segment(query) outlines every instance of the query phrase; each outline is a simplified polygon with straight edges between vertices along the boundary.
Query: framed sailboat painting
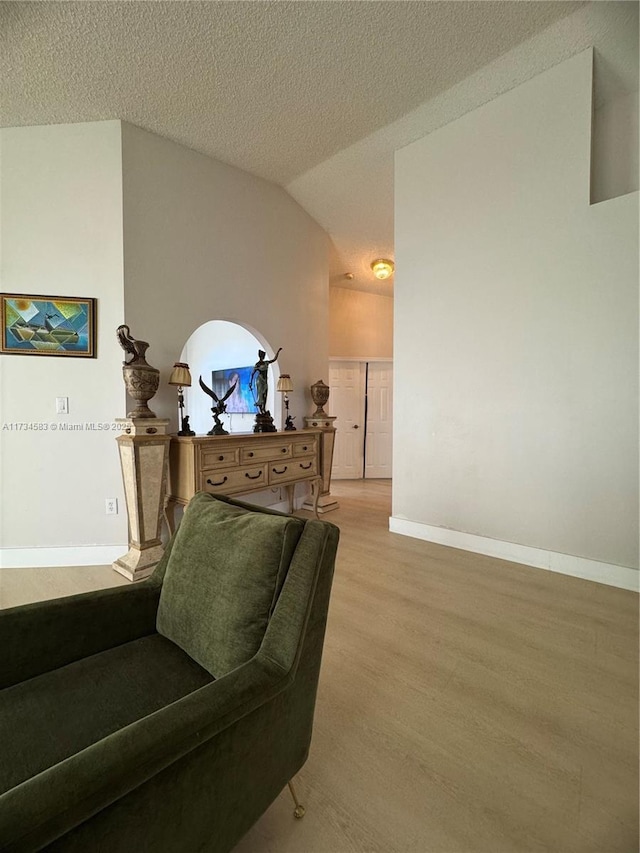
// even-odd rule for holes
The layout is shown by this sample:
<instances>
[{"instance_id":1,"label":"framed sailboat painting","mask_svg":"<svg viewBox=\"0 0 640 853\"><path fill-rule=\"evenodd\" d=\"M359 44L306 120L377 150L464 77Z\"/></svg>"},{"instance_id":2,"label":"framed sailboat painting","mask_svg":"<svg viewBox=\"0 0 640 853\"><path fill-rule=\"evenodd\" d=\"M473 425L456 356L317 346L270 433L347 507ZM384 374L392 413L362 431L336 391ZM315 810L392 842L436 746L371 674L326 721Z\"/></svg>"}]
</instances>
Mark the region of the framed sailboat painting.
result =
<instances>
[{"instance_id":1,"label":"framed sailboat painting","mask_svg":"<svg viewBox=\"0 0 640 853\"><path fill-rule=\"evenodd\" d=\"M0 345L0 353L19 355L41 355L96 358L96 298L41 296L5 293L0 293L0 311L2 338Z\"/></svg>"}]
</instances>

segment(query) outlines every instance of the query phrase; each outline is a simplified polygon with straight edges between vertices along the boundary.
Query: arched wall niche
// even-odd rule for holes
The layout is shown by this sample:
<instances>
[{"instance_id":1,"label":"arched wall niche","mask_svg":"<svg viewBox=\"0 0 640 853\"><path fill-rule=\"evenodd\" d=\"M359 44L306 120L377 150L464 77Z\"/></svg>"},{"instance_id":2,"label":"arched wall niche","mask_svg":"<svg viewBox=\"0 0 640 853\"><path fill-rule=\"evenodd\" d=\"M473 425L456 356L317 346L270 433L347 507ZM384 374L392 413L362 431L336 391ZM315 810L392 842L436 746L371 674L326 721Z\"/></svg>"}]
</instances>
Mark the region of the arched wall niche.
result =
<instances>
[{"instance_id":1,"label":"arched wall niche","mask_svg":"<svg viewBox=\"0 0 640 853\"><path fill-rule=\"evenodd\" d=\"M200 436L210 431L214 423L211 412L212 399L200 389L198 380L201 375L207 385L211 388L213 371L253 365L258 359L258 349L264 350L270 359L276 352L260 332L247 325L233 321L219 319L205 322L193 332L182 349L180 361L188 363L192 379L192 386L184 390L185 402L185 413L189 415L191 428ZM255 409L248 413L227 413L220 418L228 432L252 432L255 419ZM274 362L269 368L267 405L273 416L276 427L280 429L282 425L281 405L276 407L276 385L279 374L278 362Z\"/></svg>"}]
</instances>

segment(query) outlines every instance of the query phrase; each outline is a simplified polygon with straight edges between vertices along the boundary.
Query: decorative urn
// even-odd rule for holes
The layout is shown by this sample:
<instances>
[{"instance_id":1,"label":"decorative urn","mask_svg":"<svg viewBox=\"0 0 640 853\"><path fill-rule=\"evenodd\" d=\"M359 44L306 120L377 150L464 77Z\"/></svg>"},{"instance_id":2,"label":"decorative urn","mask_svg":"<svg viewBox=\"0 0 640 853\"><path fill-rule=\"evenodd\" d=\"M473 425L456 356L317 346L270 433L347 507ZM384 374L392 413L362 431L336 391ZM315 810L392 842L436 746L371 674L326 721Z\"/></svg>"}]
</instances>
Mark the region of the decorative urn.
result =
<instances>
[{"instance_id":1,"label":"decorative urn","mask_svg":"<svg viewBox=\"0 0 640 853\"><path fill-rule=\"evenodd\" d=\"M132 356L131 360L123 362L122 372L127 392L135 401L137 405L133 411L127 413L127 418L135 419L142 418L155 418L156 414L148 407L148 402L155 394L159 388L160 371L148 364L145 358L145 354L149 345L147 342L134 339L130 334L129 326L122 325L117 328L117 336L120 344L127 354Z\"/></svg>"},{"instance_id":2,"label":"decorative urn","mask_svg":"<svg viewBox=\"0 0 640 853\"><path fill-rule=\"evenodd\" d=\"M311 417L327 417L327 415L323 408L329 398L330 388L321 380L319 380L310 387L312 399L316 406L316 410Z\"/></svg>"},{"instance_id":3,"label":"decorative urn","mask_svg":"<svg viewBox=\"0 0 640 853\"><path fill-rule=\"evenodd\" d=\"M155 418L156 414L148 407L148 403L158 390L160 374L159 370L147 364L143 358L143 362L123 364L123 376L127 392L136 402L136 408L127 414L127 418Z\"/></svg>"}]
</instances>

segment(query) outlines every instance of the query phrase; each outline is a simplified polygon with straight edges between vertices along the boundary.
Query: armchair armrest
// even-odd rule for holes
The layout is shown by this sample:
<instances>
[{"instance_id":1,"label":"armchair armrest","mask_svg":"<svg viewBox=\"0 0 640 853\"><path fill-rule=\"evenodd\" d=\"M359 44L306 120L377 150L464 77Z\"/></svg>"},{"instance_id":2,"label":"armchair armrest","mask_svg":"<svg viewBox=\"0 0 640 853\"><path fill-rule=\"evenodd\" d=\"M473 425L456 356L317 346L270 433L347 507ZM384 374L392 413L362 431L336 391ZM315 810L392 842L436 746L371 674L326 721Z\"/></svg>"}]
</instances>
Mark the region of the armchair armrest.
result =
<instances>
[{"instance_id":1,"label":"armchair armrest","mask_svg":"<svg viewBox=\"0 0 640 853\"><path fill-rule=\"evenodd\" d=\"M219 680L201 688L172 704L131 724L10 790L0 796L0 850L4 853L33 853L124 796L182 757L246 715L272 699L288 686L292 677L284 674L278 665L257 656Z\"/></svg>"},{"instance_id":2,"label":"armchair armrest","mask_svg":"<svg viewBox=\"0 0 640 853\"><path fill-rule=\"evenodd\" d=\"M154 632L156 615L161 585L152 581L145 581L134 586L112 588L0 610L0 689L65 665L74 661Z\"/></svg>"}]
</instances>

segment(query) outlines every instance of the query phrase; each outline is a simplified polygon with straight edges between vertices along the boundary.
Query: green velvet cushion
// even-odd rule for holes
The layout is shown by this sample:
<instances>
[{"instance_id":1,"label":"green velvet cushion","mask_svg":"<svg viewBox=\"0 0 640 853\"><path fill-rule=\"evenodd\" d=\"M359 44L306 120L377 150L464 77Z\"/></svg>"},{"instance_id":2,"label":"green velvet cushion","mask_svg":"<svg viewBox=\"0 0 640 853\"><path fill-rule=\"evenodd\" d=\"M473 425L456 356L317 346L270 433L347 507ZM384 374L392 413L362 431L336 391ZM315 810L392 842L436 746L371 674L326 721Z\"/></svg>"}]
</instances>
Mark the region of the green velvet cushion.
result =
<instances>
[{"instance_id":1,"label":"green velvet cushion","mask_svg":"<svg viewBox=\"0 0 640 853\"><path fill-rule=\"evenodd\" d=\"M214 680L211 675L165 638L156 633L82 659L0 691L0 794L99 741L122 728L174 702Z\"/></svg>"},{"instance_id":2,"label":"green velvet cushion","mask_svg":"<svg viewBox=\"0 0 640 853\"><path fill-rule=\"evenodd\" d=\"M199 493L192 499L185 512L167 564L157 617L157 630L181 648L204 668L218 678L250 659L258 651L304 525L300 519L251 511L220 501L205 493Z\"/></svg>"}]
</instances>

